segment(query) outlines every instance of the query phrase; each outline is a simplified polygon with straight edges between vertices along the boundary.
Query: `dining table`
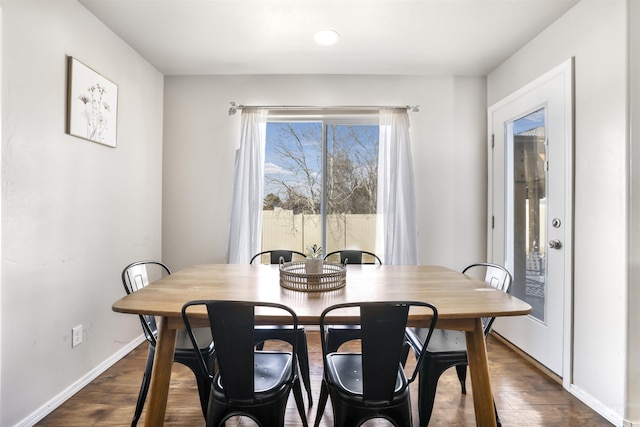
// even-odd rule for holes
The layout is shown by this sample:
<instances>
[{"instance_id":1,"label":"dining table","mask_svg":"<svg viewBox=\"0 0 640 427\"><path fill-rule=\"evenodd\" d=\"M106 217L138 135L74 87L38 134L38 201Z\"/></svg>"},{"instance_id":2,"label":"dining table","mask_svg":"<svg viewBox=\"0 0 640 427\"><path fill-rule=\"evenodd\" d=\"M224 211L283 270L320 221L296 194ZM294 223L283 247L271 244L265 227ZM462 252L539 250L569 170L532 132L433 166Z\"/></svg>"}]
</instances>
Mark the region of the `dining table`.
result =
<instances>
[{"instance_id":1,"label":"dining table","mask_svg":"<svg viewBox=\"0 0 640 427\"><path fill-rule=\"evenodd\" d=\"M470 277L447 267L423 265L346 265L345 286L328 291L314 292L290 289L280 285L281 265L222 264L201 264L182 269L151 283L143 289L117 300L112 306L113 311L121 313L156 315L159 321L159 330L145 422L145 426L160 426L164 424L177 331L185 327L180 310L186 302L196 300L262 301L287 305L295 311L301 325L318 325L320 316L324 309L337 303L371 301L425 301L434 305L438 312L437 328L465 331L468 359L476 421L478 426L497 426L490 380L482 318L526 315L531 312L531 306L520 299L487 285L482 279ZM256 316L261 323L276 324L282 320L269 314L257 312ZM201 324L206 326L206 319L200 318Z\"/></svg>"}]
</instances>

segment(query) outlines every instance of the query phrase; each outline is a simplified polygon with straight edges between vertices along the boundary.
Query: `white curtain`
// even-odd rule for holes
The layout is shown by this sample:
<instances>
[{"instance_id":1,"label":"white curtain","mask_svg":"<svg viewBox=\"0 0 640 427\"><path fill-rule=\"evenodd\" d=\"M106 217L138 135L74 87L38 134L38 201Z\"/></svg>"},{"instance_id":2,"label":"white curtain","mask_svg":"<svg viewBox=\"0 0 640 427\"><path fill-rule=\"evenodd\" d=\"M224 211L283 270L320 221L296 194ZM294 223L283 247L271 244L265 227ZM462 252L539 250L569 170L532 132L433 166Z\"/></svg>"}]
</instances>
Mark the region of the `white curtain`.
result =
<instances>
[{"instance_id":1,"label":"white curtain","mask_svg":"<svg viewBox=\"0 0 640 427\"><path fill-rule=\"evenodd\" d=\"M376 246L376 251L382 259L383 263L392 265L407 264L418 265L418 241L415 194L409 131L409 119L406 110L381 110L379 125L379 147Z\"/></svg>"},{"instance_id":2,"label":"white curtain","mask_svg":"<svg viewBox=\"0 0 640 427\"><path fill-rule=\"evenodd\" d=\"M260 251L261 243L262 215L264 176L264 164L267 116L268 111L263 109L242 109L240 147L236 152L233 193L228 250L228 262L234 264L249 263L252 256Z\"/></svg>"}]
</instances>

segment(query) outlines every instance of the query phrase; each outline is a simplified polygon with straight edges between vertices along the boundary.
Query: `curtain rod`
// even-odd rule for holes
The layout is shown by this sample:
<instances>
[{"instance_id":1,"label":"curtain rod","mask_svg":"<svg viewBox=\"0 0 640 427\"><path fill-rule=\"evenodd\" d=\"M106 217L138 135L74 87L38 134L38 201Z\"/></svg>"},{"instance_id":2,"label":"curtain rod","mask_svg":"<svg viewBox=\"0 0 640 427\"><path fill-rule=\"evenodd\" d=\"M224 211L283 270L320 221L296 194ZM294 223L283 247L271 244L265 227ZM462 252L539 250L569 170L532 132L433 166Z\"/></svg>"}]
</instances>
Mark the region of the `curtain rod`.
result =
<instances>
[{"instance_id":1,"label":"curtain rod","mask_svg":"<svg viewBox=\"0 0 640 427\"><path fill-rule=\"evenodd\" d=\"M383 109L405 109L410 112L419 112L419 105L409 106L411 105L397 106L246 106L232 101L230 104L231 106L228 111L229 116L235 115L237 111L247 108L279 110L287 110L296 111L294 110L337 111L341 110L350 111L375 111Z\"/></svg>"}]
</instances>

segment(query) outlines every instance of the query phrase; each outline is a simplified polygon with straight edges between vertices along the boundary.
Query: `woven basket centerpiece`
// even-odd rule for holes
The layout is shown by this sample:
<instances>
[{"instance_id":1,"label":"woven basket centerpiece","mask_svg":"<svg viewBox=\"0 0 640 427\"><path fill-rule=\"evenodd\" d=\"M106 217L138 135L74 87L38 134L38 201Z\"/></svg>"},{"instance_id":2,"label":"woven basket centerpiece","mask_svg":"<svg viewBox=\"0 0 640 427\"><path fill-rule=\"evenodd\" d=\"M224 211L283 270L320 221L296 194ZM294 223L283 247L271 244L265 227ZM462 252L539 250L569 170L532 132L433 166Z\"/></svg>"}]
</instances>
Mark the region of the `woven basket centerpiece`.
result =
<instances>
[{"instance_id":1,"label":"woven basket centerpiece","mask_svg":"<svg viewBox=\"0 0 640 427\"><path fill-rule=\"evenodd\" d=\"M345 265L337 263L323 262L321 273L308 274L305 261L295 261L293 262L280 263L280 286L292 290L307 292L318 292L335 290L346 286L346 269Z\"/></svg>"}]
</instances>

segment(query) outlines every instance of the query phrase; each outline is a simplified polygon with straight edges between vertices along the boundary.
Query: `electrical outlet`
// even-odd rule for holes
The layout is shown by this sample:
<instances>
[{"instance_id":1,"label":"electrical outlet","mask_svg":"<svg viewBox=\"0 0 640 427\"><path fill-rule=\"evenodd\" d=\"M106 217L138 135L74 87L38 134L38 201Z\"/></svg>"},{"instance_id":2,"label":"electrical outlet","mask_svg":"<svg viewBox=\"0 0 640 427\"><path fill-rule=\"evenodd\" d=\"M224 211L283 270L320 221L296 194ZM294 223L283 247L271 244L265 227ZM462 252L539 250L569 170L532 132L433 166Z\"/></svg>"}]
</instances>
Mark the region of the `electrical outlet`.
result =
<instances>
[{"instance_id":1,"label":"electrical outlet","mask_svg":"<svg viewBox=\"0 0 640 427\"><path fill-rule=\"evenodd\" d=\"M82 325L79 325L73 328L72 329L72 347L76 347L78 345L82 343L83 329Z\"/></svg>"}]
</instances>

